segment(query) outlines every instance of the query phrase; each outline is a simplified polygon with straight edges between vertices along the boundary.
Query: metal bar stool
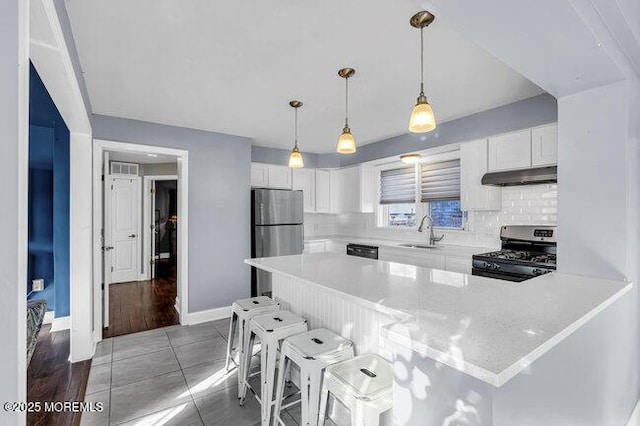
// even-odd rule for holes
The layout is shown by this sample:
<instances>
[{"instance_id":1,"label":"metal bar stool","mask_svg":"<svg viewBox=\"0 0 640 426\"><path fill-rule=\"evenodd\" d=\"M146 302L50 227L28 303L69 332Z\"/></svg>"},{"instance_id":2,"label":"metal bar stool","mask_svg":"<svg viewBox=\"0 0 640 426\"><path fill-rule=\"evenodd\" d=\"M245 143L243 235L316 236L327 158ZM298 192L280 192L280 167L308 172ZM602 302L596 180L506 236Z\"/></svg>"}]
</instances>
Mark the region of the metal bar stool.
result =
<instances>
[{"instance_id":1,"label":"metal bar stool","mask_svg":"<svg viewBox=\"0 0 640 426\"><path fill-rule=\"evenodd\" d=\"M356 426L379 426L380 414L392 408L392 386L393 376L391 364L380 356L372 354L366 354L331 365L325 369L318 424L323 426L324 424L329 393L351 410L351 425Z\"/></svg>"},{"instance_id":2,"label":"metal bar stool","mask_svg":"<svg viewBox=\"0 0 640 426\"><path fill-rule=\"evenodd\" d=\"M244 405L247 389L251 390L260 402L262 417L261 421L263 426L269 426L273 402L273 393L277 355L282 340L293 335L306 332L308 327L305 319L285 310L255 316L250 321L250 336L247 340L244 353L244 362L242 384L240 391L240 405ZM257 336L261 341L261 363L260 368L261 390L259 399L249 383L249 371L251 359L251 350Z\"/></svg>"},{"instance_id":3,"label":"metal bar stool","mask_svg":"<svg viewBox=\"0 0 640 426\"><path fill-rule=\"evenodd\" d=\"M354 354L353 343L349 340L324 328L320 328L286 338L281 346L276 395L275 393L274 426L284 424L280 418L284 391L285 373L290 367L290 363L295 363L300 369L300 400L285 406L285 408L300 402L302 415L301 420L301 426L317 426L321 386L324 369L329 365L345 360L353 358Z\"/></svg>"},{"instance_id":4,"label":"metal bar stool","mask_svg":"<svg viewBox=\"0 0 640 426\"><path fill-rule=\"evenodd\" d=\"M242 383L244 363L244 352L249 333L250 319L254 316L280 310L278 302L266 296L260 296L251 298L237 300L232 303L232 313L229 324L229 333L226 352L226 357L225 368L228 372L231 362L236 364L238 371L238 398L240 398L240 391ZM238 329L238 348L234 348L233 345L236 329ZM238 349L238 363L235 363L232 355L234 349Z\"/></svg>"}]
</instances>

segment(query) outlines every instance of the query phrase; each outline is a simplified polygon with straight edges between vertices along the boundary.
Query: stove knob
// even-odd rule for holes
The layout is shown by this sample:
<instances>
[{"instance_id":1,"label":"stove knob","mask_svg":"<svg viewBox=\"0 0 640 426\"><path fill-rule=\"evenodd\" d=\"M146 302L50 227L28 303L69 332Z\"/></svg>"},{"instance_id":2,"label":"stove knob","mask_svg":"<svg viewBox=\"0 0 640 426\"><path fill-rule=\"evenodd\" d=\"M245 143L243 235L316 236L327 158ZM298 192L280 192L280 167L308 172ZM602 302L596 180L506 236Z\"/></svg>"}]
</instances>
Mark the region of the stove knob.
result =
<instances>
[{"instance_id":1,"label":"stove knob","mask_svg":"<svg viewBox=\"0 0 640 426\"><path fill-rule=\"evenodd\" d=\"M537 276L545 274L549 272L549 271L544 270L537 268L536 268L532 271L533 275Z\"/></svg>"},{"instance_id":2,"label":"stove knob","mask_svg":"<svg viewBox=\"0 0 640 426\"><path fill-rule=\"evenodd\" d=\"M494 263L493 267L495 270L499 270L500 269L500 265L495 263Z\"/></svg>"}]
</instances>

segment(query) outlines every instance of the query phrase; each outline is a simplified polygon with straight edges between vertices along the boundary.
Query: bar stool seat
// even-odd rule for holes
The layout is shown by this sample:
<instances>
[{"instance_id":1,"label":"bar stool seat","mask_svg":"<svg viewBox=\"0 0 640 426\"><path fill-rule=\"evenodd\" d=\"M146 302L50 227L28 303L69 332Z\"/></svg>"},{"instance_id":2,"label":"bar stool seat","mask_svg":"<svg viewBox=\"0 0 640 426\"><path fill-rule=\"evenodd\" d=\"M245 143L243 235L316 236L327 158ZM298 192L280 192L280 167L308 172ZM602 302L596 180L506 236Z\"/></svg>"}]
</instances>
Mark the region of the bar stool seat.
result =
<instances>
[{"instance_id":1,"label":"bar stool seat","mask_svg":"<svg viewBox=\"0 0 640 426\"><path fill-rule=\"evenodd\" d=\"M327 366L337 362L353 358L354 354L353 343L349 340L324 328L320 328L286 338L282 344L278 375L274 414L274 426L283 423L280 417L280 413L284 391L285 373L290 367L290 363L294 363L300 368L300 400L295 402L301 402L301 425L316 426L318 421L321 384L324 370Z\"/></svg>"},{"instance_id":2,"label":"bar stool seat","mask_svg":"<svg viewBox=\"0 0 640 426\"><path fill-rule=\"evenodd\" d=\"M225 368L228 372L231 362L235 363L233 356L233 352L236 348L238 352L238 363L236 364L238 368L238 398L240 398L240 388L242 383L244 363L244 351L249 334L250 319L255 316L279 310L280 307L278 302L266 296L260 296L256 297L236 300L232 304L232 313L229 324L229 333L226 352L226 357ZM233 347L236 329L238 330L238 348Z\"/></svg>"},{"instance_id":3,"label":"bar stool seat","mask_svg":"<svg viewBox=\"0 0 640 426\"><path fill-rule=\"evenodd\" d=\"M318 424L323 425L325 420L328 398L330 393L351 410L351 425L359 425L374 426L379 425L380 414L392 408L392 390L393 374L391 364L383 358L374 354L365 354L329 366L325 369Z\"/></svg>"},{"instance_id":4,"label":"bar stool seat","mask_svg":"<svg viewBox=\"0 0 640 426\"><path fill-rule=\"evenodd\" d=\"M249 370L251 359L251 350L257 336L261 341L261 363L260 367L261 389L259 400L261 404L261 421L263 426L269 426L273 402L273 392L277 357L281 341L288 337L307 331L307 320L289 311L282 310L252 317L250 321L250 336L247 340L244 351L244 360L242 383L239 393L240 399L240 405L244 405L247 389L256 394L249 384Z\"/></svg>"}]
</instances>

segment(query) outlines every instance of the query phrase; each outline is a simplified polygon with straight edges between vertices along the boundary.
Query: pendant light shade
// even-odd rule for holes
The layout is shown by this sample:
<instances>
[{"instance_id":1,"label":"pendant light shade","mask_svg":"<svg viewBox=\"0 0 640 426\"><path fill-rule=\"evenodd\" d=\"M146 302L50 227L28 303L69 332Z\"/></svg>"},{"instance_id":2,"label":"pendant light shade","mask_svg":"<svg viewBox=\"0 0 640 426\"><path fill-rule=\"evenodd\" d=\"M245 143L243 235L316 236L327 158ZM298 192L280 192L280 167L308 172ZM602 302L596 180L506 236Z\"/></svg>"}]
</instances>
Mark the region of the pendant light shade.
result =
<instances>
[{"instance_id":1,"label":"pendant light shade","mask_svg":"<svg viewBox=\"0 0 640 426\"><path fill-rule=\"evenodd\" d=\"M412 112L409 123L409 131L413 133L424 133L432 131L436 128L436 122L433 110L428 102L424 92L424 40L423 36L424 28L433 22L434 17L430 12L422 11L414 15L410 20L410 24L414 27L420 29L421 35L421 75L420 92L415 106Z\"/></svg>"},{"instance_id":2,"label":"pendant light shade","mask_svg":"<svg viewBox=\"0 0 640 426\"><path fill-rule=\"evenodd\" d=\"M299 150L298 145L297 131L298 129L297 118L298 108L304 104L300 101L294 100L289 102L289 105L294 108L295 113L294 126L294 146L290 155L288 165L291 168L300 168L304 167L304 163L302 154Z\"/></svg>"},{"instance_id":3,"label":"pendant light shade","mask_svg":"<svg viewBox=\"0 0 640 426\"><path fill-rule=\"evenodd\" d=\"M348 79L355 74L355 70L352 68L344 68L338 71L339 76L345 79L345 125L337 143L336 151L341 154L352 154L356 152L356 144L354 136L352 134L348 124Z\"/></svg>"},{"instance_id":4,"label":"pendant light shade","mask_svg":"<svg viewBox=\"0 0 640 426\"><path fill-rule=\"evenodd\" d=\"M356 146L355 139L351 133L349 128L345 127L342 134L340 136L337 145L337 152L341 154L351 154L356 152Z\"/></svg>"}]
</instances>

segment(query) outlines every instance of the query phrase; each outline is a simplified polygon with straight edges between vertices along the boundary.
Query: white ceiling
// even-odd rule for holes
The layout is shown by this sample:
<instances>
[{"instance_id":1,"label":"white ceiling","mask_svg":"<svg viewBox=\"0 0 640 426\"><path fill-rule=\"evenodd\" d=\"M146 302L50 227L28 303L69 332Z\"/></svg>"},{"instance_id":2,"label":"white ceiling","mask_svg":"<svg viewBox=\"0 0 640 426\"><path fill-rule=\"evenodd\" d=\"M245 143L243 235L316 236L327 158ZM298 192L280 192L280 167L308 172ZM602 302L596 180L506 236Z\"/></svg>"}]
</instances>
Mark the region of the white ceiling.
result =
<instances>
[{"instance_id":1,"label":"white ceiling","mask_svg":"<svg viewBox=\"0 0 640 426\"><path fill-rule=\"evenodd\" d=\"M408 118L419 89L419 32L408 24L409 17L417 11L414 1L355 0L328 2L277 1L141 0L134 1L67 0L67 6L94 113L116 116L251 137L256 145L290 149L293 141L293 113L287 101L298 98L305 103L299 114L300 150L321 153L333 151L344 120L344 82L335 73L344 66L356 67L356 75L350 82L350 125L359 145L407 133ZM542 93L541 89L452 30L437 18L425 32L426 60L426 91L439 123Z\"/></svg>"}]
</instances>

